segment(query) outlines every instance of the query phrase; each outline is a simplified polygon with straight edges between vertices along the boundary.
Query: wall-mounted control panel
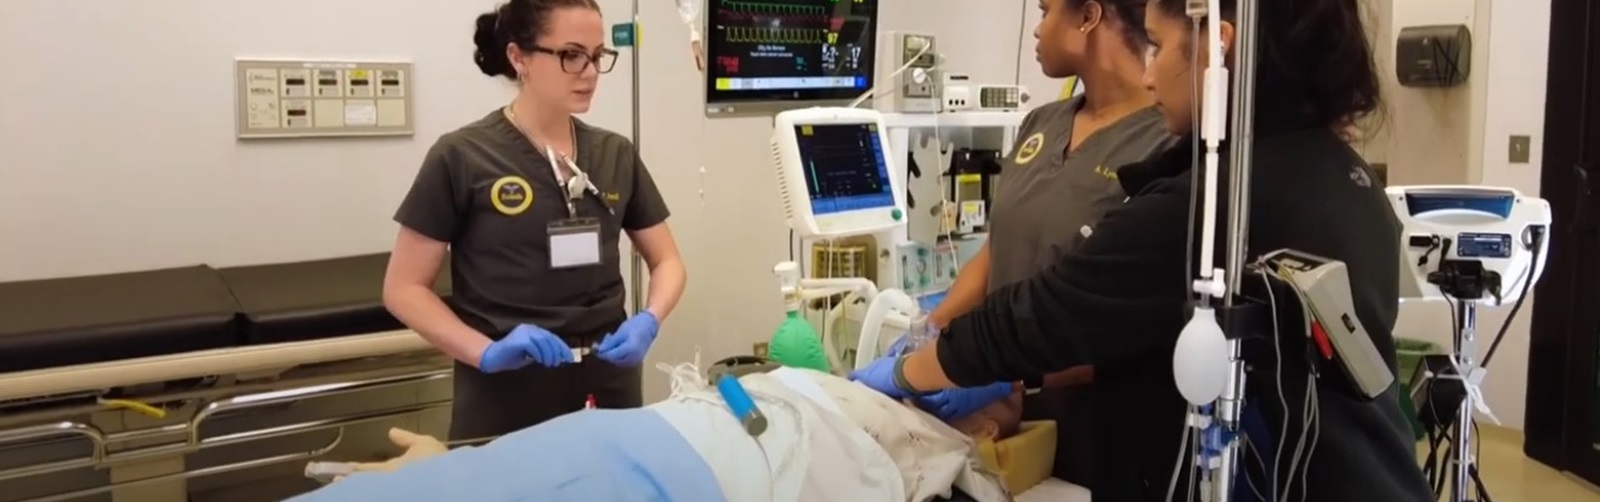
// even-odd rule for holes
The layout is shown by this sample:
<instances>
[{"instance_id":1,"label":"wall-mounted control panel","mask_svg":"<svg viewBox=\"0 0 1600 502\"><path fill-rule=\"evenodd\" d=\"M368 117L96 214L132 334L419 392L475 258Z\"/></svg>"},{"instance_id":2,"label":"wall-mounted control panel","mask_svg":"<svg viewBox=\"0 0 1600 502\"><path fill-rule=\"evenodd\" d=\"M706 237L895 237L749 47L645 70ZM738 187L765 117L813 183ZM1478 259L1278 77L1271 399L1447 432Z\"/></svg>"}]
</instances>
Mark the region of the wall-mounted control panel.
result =
<instances>
[{"instance_id":1,"label":"wall-mounted control panel","mask_svg":"<svg viewBox=\"0 0 1600 502\"><path fill-rule=\"evenodd\" d=\"M236 131L239 138L281 138L379 136L408 136L414 134L412 79L412 64L404 62L383 62L238 59L236 63Z\"/></svg>"}]
</instances>

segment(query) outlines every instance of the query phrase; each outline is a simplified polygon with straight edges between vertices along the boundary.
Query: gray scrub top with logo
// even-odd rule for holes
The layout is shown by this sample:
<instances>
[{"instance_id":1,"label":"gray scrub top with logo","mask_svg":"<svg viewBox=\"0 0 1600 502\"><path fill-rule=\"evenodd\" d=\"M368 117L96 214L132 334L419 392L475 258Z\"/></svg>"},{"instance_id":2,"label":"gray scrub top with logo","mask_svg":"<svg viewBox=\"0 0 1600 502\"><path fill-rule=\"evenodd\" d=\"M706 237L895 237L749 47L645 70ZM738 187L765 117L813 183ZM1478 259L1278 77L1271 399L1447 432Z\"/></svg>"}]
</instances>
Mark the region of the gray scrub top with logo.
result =
<instances>
[{"instance_id":1,"label":"gray scrub top with logo","mask_svg":"<svg viewBox=\"0 0 1600 502\"><path fill-rule=\"evenodd\" d=\"M1139 110L1094 133L1068 151L1075 116L1083 101L1082 96L1042 106L1029 113L1020 127L1015 148L1001 169L990 214L989 241L990 254L989 291L1025 279L1050 266L1061 256L1076 247L1092 230L1092 225L1113 208L1123 203L1126 197L1115 175L1119 167L1149 158L1178 141L1167 132L1160 111L1154 107Z\"/></svg>"},{"instance_id":2,"label":"gray scrub top with logo","mask_svg":"<svg viewBox=\"0 0 1600 502\"><path fill-rule=\"evenodd\" d=\"M550 163L497 108L480 120L442 136L428 152L410 190L394 215L395 221L429 238L449 243L454 295L451 305L466 324L496 340L521 323L533 324L566 338L596 336L613 329L624 319L624 285L620 270L619 232L645 229L665 221L670 213L637 150L628 138L574 119L577 141L576 164L587 173L600 194L586 193L575 204L579 217L599 219L601 264L556 270L550 266L549 224L569 218L565 192L557 183Z\"/></svg>"}]
</instances>

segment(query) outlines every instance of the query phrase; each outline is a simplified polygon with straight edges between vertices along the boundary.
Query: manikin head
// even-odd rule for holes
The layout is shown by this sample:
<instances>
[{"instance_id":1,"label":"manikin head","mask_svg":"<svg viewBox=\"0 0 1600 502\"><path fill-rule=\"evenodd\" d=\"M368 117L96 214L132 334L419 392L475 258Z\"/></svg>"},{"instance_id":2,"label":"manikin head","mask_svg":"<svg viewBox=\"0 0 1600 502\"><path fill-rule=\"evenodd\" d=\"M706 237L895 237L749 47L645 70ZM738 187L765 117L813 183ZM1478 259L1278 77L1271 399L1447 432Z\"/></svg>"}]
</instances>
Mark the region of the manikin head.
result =
<instances>
[{"instance_id":1,"label":"manikin head","mask_svg":"<svg viewBox=\"0 0 1600 502\"><path fill-rule=\"evenodd\" d=\"M950 421L949 425L976 440L988 440L997 442L1018 434L1022 418L1022 393L1015 392L1006 398L995 402L970 415Z\"/></svg>"},{"instance_id":2,"label":"manikin head","mask_svg":"<svg viewBox=\"0 0 1600 502\"><path fill-rule=\"evenodd\" d=\"M600 74L609 72L616 63L618 52L605 46L607 34L596 0L511 0L494 11L479 16L474 38L476 45L475 62L486 75L504 77L518 83L518 99L537 103L536 109L562 111L573 114L585 113L590 108Z\"/></svg>"},{"instance_id":3,"label":"manikin head","mask_svg":"<svg viewBox=\"0 0 1600 502\"><path fill-rule=\"evenodd\" d=\"M1260 134L1324 127L1342 131L1379 107L1379 83L1358 4L1360 0L1275 0L1258 2L1255 98L1255 133ZM1180 135L1193 132L1201 110L1196 101L1203 93L1204 70L1210 60L1205 42L1210 32L1203 21L1197 31L1185 11L1185 0L1149 0L1144 21L1150 44L1146 57L1144 84L1154 94L1170 131ZM1226 66L1233 66L1235 0L1220 0L1221 35Z\"/></svg>"},{"instance_id":4,"label":"manikin head","mask_svg":"<svg viewBox=\"0 0 1600 502\"><path fill-rule=\"evenodd\" d=\"M1044 74L1053 79L1082 74L1088 68L1121 54L1139 56L1143 50L1144 42L1143 19L1146 0L1038 0L1038 7L1044 15L1034 32L1036 58Z\"/></svg>"}]
</instances>

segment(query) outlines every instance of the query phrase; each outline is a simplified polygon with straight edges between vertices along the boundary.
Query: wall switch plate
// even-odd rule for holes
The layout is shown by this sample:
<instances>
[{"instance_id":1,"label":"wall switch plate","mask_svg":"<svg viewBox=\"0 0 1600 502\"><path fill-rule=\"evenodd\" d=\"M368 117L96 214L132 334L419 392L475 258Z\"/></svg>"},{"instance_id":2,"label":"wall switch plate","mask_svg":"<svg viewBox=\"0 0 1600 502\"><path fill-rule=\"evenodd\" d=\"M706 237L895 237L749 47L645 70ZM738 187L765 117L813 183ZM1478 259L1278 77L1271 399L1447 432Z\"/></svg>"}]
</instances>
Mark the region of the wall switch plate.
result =
<instances>
[{"instance_id":1,"label":"wall switch plate","mask_svg":"<svg viewBox=\"0 0 1600 502\"><path fill-rule=\"evenodd\" d=\"M754 343L752 347L752 354L757 357L766 358L769 353L769 343L763 342Z\"/></svg>"},{"instance_id":2,"label":"wall switch plate","mask_svg":"<svg viewBox=\"0 0 1600 502\"><path fill-rule=\"evenodd\" d=\"M1530 162L1531 150L1531 137L1526 135L1510 135L1508 150L1509 152L1509 157L1508 161L1513 164L1526 164Z\"/></svg>"}]
</instances>

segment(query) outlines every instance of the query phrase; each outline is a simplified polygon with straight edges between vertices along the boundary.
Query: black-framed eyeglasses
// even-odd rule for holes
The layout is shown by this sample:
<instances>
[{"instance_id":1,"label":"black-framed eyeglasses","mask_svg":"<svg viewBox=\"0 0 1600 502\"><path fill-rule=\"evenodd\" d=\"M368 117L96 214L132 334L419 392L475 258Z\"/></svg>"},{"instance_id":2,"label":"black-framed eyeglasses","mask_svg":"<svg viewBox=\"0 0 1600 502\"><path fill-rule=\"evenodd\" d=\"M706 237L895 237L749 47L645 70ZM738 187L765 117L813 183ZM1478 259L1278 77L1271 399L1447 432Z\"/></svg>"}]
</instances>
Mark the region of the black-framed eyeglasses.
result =
<instances>
[{"instance_id":1,"label":"black-framed eyeglasses","mask_svg":"<svg viewBox=\"0 0 1600 502\"><path fill-rule=\"evenodd\" d=\"M605 48L600 48L591 53L575 48L559 49L551 49L537 46L532 48L533 51L555 56L559 58L564 72L575 75L583 73L591 64L600 74L606 74L613 70L619 54L616 50Z\"/></svg>"}]
</instances>

